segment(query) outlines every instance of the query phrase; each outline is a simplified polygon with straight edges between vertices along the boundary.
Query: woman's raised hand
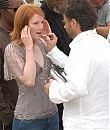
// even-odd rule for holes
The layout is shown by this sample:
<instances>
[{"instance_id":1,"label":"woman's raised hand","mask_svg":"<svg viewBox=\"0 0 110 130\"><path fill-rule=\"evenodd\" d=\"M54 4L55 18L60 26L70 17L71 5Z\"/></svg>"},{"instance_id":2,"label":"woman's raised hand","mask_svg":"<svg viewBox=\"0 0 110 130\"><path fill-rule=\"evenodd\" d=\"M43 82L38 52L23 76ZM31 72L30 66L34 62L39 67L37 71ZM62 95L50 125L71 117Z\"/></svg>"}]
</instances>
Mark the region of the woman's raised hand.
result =
<instances>
[{"instance_id":1,"label":"woman's raised hand","mask_svg":"<svg viewBox=\"0 0 110 130\"><path fill-rule=\"evenodd\" d=\"M27 47L28 49L33 47L33 40L30 33L30 26L29 28L26 24L25 27L22 29L21 34L21 38L23 43L26 49Z\"/></svg>"},{"instance_id":2,"label":"woman's raised hand","mask_svg":"<svg viewBox=\"0 0 110 130\"><path fill-rule=\"evenodd\" d=\"M50 32L51 34L51 29L49 23L48 24L47 20L44 20L43 28L43 32L41 32L45 35L49 34Z\"/></svg>"}]
</instances>

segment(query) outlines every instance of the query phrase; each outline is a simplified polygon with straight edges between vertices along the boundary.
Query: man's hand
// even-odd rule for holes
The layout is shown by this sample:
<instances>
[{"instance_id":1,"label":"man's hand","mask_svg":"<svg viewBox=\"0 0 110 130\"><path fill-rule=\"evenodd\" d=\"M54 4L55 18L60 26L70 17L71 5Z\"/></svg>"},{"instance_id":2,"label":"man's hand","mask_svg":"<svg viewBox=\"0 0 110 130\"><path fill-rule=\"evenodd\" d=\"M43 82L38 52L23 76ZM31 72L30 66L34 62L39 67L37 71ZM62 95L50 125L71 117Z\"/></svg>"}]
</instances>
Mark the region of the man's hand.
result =
<instances>
[{"instance_id":1,"label":"man's hand","mask_svg":"<svg viewBox=\"0 0 110 130\"><path fill-rule=\"evenodd\" d=\"M43 28L43 32L41 32L45 35L47 35L47 34L52 32L49 24L46 19L45 21L44 19Z\"/></svg>"},{"instance_id":2,"label":"man's hand","mask_svg":"<svg viewBox=\"0 0 110 130\"><path fill-rule=\"evenodd\" d=\"M57 38L55 34L54 33L50 33L46 35L42 35L42 37L47 43L47 50L48 52L52 50L56 45L57 42Z\"/></svg>"},{"instance_id":3,"label":"man's hand","mask_svg":"<svg viewBox=\"0 0 110 130\"><path fill-rule=\"evenodd\" d=\"M44 87L47 94L49 95L49 89L51 84L53 80L54 79L49 79L49 81Z\"/></svg>"}]
</instances>

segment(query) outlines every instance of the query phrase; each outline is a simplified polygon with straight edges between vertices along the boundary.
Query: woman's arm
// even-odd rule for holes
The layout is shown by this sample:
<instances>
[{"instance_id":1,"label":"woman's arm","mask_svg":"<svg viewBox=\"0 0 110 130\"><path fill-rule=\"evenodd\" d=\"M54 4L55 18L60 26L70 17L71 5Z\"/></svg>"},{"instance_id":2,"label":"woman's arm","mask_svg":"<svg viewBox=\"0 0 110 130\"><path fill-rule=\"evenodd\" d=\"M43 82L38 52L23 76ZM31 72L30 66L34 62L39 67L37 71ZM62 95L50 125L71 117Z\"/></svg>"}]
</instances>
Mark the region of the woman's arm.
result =
<instances>
[{"instance_id":1,"label":"woman's arm","mask_svg":"<svg viewBox=\"0 0 110 130\"><path fill-rule=\"evenodd\" d=\"M30 28L27 26L25 26L22 31L21 34L21 38L25 46L26 54L26 62L24 68L23 74L17 78L19 78L19 80L21 80L25 85L30 86L34 86L35 84L36 71L35 60L33 52L33 41L30 34Z\"/></svg>"}]
</instances>

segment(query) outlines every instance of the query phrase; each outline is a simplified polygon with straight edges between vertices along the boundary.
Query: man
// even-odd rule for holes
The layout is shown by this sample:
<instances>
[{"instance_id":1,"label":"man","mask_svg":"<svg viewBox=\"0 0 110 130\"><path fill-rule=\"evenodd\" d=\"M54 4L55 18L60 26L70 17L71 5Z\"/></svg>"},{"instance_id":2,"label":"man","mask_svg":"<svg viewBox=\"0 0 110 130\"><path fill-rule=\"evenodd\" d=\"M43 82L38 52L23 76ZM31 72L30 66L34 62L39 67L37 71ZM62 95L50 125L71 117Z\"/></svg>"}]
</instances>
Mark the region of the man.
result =
<instances>
[{"instance_id":1,"label":"man","mask_svg":"<svg viewBox=\"0 0 110 130\"><path fill-rule=\"evenodd\" d=\"M63 118L63 122L64 130L85 129L108 129L109 125L109 70L110 46L107 40L103 37L97 34L94 28L96 28L97 16L96 12L93 7L88 0L68 0L63 9L62 8L64 18L65 28L70 37L72 37L73 41L70 44L71 51L68 57L55 46L57 40L56 36L52 33L48 34L48 36L43 37L47 42L48 52L47 56L50 57L53 62L63 67L67 75L67 79L68 81L64 84L58 83L56 80L50 79L48 84L44 86L46 91L49 95L50 100L55 103L63 103L64 107Z\"/></svg>"},{"instance_id":2,"label":"man","mask_svg":"<svg viewBox=\"0 0 110 130\"><path fill-rule=\"evenodd\" d=\"M22 0L0 0L0 119L1 121L0 130L4 129L5 130L12 130L12 123L14 116L14 111L17 99L18 93L18 88L16 83L15 80L9 81L5 81L4 78L4 72L3 74L4 68L3 70L4 62L4 52L6 45L10 43L11 40L9 34L13 29L14 25L14 17L15 13L19 6L20 6L24 3L23 2Z\"/></svg>"},{"instance_id":3,"label":"man","mask_svg":"<svg viewBox=\"0 0 110 130\"><path fill-rule=\"evenodd\" d=\"M70 48L69 47L69 43L71 42L71 38L68 35L65 29L64 28L63 19L63 15L58 12L58 10L61 4L62 5L64 2L64 0L46 0L42 5L41 7L42 9L45 13L46 20L48 21L51 28L52 32L54 32L58 38L57 45L57 47L67 55L69 55ZM63 130L62 121L62 120L63 104L58 104L57 107L58 105L58 109L60 121L60 130Z\"/></svg>"},{"instance_id":4,"label":"man","mask_svg":"<svg viewBox=\"0 0 110 130\"><path fill-rule=\"evenodd\" d=\"M98 17L98 27L96 29L97 33L107 38L110 26L110 0L90 0L90 1L96 9Z\"/></svg>"}]
</instances>

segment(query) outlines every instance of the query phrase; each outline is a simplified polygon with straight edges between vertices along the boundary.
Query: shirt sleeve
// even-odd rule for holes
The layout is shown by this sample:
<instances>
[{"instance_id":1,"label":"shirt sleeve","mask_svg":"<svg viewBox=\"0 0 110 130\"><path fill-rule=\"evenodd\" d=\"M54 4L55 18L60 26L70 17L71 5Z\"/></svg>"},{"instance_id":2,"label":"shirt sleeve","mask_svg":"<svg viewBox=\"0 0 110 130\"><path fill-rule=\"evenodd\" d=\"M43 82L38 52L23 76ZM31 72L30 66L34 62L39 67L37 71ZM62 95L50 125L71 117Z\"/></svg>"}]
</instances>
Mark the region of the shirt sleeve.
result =
<instances>
[{"instance_id":1,"label":"shirt sleeve","mask_svg":"<svg viewBox=\"0 0 110 130\"><path fill-rule=\"evenodd\" d=\"M4 57L4 76L5 80L10 80L14 79L19 76L22 75L25 63L23 54L20 50L19 47L18 47L14 44L10 44L6 47Z\"/></svg>"},{"instance_id":2,"label":"shirt sleeve","mask_svg":"<svg viewBox=\"0 0 110 130\"><path fill-rule=\"evenodd\" d=\"M69 81L63 84L56 82L58 81L53 81L50 86L49 91L49 97L52 102L57 103L68 102L76 98L84 96L88 94L88 83L90 79L91 71L90 69L92 64L90 60L90 55L92 55L93 54L87 55L89 50L85 49L82 49L83 45L80 49L80 45L78 48L76 48L70 52L70 54L68 60L66 60L65 67L65 71L67 74L67 80ZM59 54L52 51L50 55L50 56L54 58ZM62 58L60 54L59 57L56 58L56 60L60 58ZM64 59L60 60L63 61L63 60Z\"/></svg>"},{"instance_id":3,"label":"shirt sleeve","mask_svg":"<svg viewBox=\"0 0 110 130\"><path fill-rule=\"evenodd\" d=\"M61 51L56 47L58 46L55 46L51 51L47 53L47 56L51 59L53 63L62 67L65 68L66 61L68 60L68 56L67 56Z\"/></svg>"}]
</instances>

